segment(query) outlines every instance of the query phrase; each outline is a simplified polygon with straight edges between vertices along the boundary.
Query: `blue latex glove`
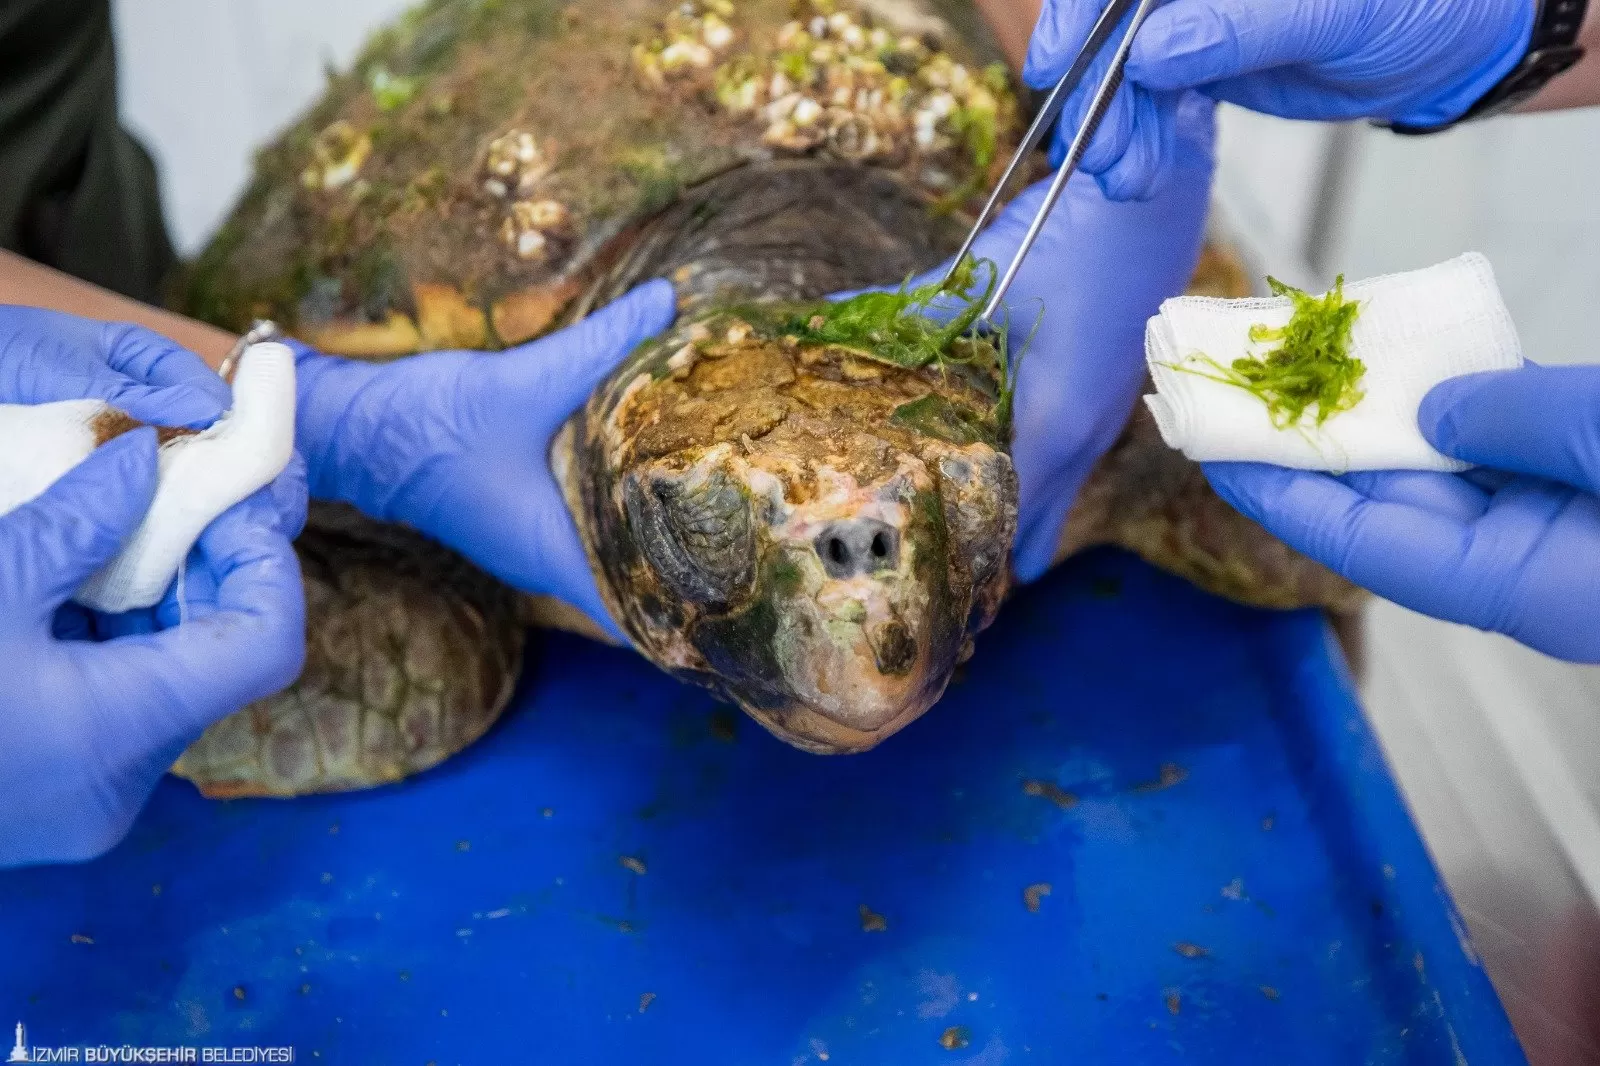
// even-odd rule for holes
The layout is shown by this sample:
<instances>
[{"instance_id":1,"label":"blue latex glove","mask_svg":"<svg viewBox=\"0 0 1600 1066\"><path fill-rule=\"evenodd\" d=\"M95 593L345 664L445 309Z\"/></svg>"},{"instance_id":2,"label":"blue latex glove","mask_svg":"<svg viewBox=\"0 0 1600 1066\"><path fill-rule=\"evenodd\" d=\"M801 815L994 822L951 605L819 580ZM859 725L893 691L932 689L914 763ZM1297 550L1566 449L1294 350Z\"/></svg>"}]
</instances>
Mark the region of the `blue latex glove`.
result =
<instances>
[{"instance_id":1,"label":"blue latex glove","mask_svg":"<svg viewBox=\"0 0 1600 1066\"><path fill-rule=\"evenodd\" d=\"M505 352L436 352L378 365L328 357L300 345L298 439L310 465L312 496L347 501L374 518L405 523L462 553L487 571L523 591L556 596L578 607L622 640L604 608L578 536L548 462L550 439L627 352L671 323L676 305L670 284L657 280L641 287L565 331Z\"/></svg>"},{"instance_id":2,"label":"blue latex glove","mask_svg":"<svg viewBox=\"0 0 1600 1066\"><path fill-rule=\"evenodd\" d=\"M0 865L88 858L114 845L176 755L211 722L288 684L299 671L304 648L303 595L290 540L305 519L304 465L297 460L274 483L214 521L186 562L181 611L174 588L156 608L112 617L64 602L75 588L114 555L148 508L157 480L154 433L140 429L103 447L36 500L0 518L0 660L8 669L8 683L0 692ZM230 405L229 389L196 355L141 327L94 321L32 308L0 306L0 403L39 403L97 397L156 424L203 427Z\"/></svg>"},{"instance_id":3,"label":"blue latex glove","mask_svg":"<svg viewBox=\"0 0 1600 1066\"><path fill-rule=\"evenodd\" d=\"M1026 582L1043 575L1056 554L1064 519L1085 477L1120 435L1144 382L1143 336L1146 323L1164 299L1181 293L1194 272L1204 232L1213 170L1213 103L1196 93L1188 93L1176 112L1174 181L1147 203L1114 203L1083 173L1072 177L1007 296L1005 315L1013 345L1020 345L1037 328L1021 357L1016 396L1013 457L1020 480L1019 523L1012 568ZM978 240L973 252L1004 267L1012 258L1047 188L1043 181L1020 194Z\"/></svg>"},{"instance_id":4,"label":"blue latex glove","mask_svg":"<svg viewBox=\"0 0 1600 1066\"><path fill-rule=\"evenodd\" d=\"M1172 90L1199 88L1215 99L1286 118L1328 120L1379 118L1420 126L1437 125L1459 117L1519 62L1531 38L1534 10L1532 0L1173 0L1151 13L1135 41L1126 70L1126 82L1083 164L1115 198L1133 197L1159 186L1171 164ZM1031 43L1023 78L1034 87L1052 86L1072 63L1101 7L1095 0L1047 0ZM1064 114L1080 119L1095 82L1092 74Z\"/></svg>"},{"instance_id":5,"label":"blue latex glove","mask_svg":"<svg viewBox=\"0 0 1600 1066\"><path fill-rule=\"evenodd\" d=\"M0 404L34 404L83 399L102 399L145 423L171 427L205 428L232 405L230 387L197 355L148 328L126 323L110 323L32 307L0 304ZM277 523L295 537L305 522L307 499L305 462L297 451L286 470L263 491L278 513ZM148 611L119 616L116 625L149 627Z\"/></svg>"},{"instance_id":6,"label":"blue latex glove","mask_svg":"<svg viewBox=\"0 0 1600 1066\"><path fill-rule=\"evenodd\" d=\"M304 650L303 592L289 534L266 489L219 517L202 536L187 565L181 627L173 594L131 628L145 631L103 639L127 623L63 605L76 586L115 555L147 510L156 485L156 434L144 428L110 441L34 501L0 518L0 656L8 675L0 694L0 865L89 859L120 840L159 779L187 745L212 722L286 686L300 671Z\"/></svg>"},{"instance_id":7,"label":"blue latex glove","mask_svg":"<svg viewBox=\"0 0 1600 1066\"><path fill-rule=\"evenodd\" d=\"M142 421L162 426L205 427L232 404L228 387L199 357L166 338L140 326L103 322L30 307L0 305L0 403L32 404L92 398L107 401Z\"/></svg>"},{"instance_id":8,"label":"blue latex glove","mask_svg":"<svg viewBox=\"0 0 1600 1066\"><path fill-rule=\"evenodd\" d=\"M1403 472L1331 476L1253 464L1207 464L1206 475L1228 502L1294 547L1389 600L1433 616L1505 634L1548 654L1580 662L1600 661L1600 367L1529 367L1472 375L1441 383L1426 396L1418 422L1427 439L1443 453L1487 467L1461 475Z\"/></svg>"}]
</instances>

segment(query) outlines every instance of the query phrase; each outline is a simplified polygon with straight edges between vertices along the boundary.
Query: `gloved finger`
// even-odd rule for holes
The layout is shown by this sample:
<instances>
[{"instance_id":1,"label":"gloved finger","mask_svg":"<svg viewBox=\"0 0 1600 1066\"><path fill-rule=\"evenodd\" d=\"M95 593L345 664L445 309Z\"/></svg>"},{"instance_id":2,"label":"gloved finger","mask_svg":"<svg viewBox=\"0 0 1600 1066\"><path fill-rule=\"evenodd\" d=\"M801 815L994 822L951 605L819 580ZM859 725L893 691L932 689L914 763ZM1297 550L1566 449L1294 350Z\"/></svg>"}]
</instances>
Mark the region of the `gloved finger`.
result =
<instances>
[{"instance_id":1,"label":"gloved finger","mask_svg":"<svg viewBox=\"0 0 1600 1066\"><path fill-rule=\"evenodd\" d=\"M126 323L110 323L104 327L101 340L107 365L138 383L164 390L183 390L172 395L186 397L182 406L172 399L166 401L172 411L158 424L203 427L233 405L228 384L196 354L166 337L144 327ZM156 417L129 409L130 414L147 421L156 421ZM171 420L183 416L183 421Z\"/></svg>"},{"instance_id":2,"label":"gloved finger","mask_svg":"<svg viewBox=\"0 0 1600 1066\"><path fill-rule=\"evenodd\" d=\"M152 429L142 428L112 439L59 479L41 495L0 518L0 603L0 621L15 621L32 628L46 625L55 611L82 582L114 557L140 522L152 502L157 476L156 437Z\"/></svg>"},{"instance_id":3,"label":"gloved finger","mask_svg":"<svg viewBox=\"0 0 1600 1066\"><path fill-rule=\"evenodd\" d=\"M218 566L218 552L208 551L203 536L186 559L181 584L175 580L159 604L151 611L151 632L167 629L209 617L219 610L218 599L220 587L225 574ZM241 522L246 528L271 530L278 535L293 538L284 531L281 511L268 485L224 513L234 522Z\"/></svg>"},{"instance_id":4,"label":"gloved finger","mask_svg":"<svg viewBox=\"0 0 1600 1066\"><path fill-rule=\"evenodd\" d=\"M181 579L175 579L155 607L113 614L93 613L98 639L104 640L156 632L215 614L219 575L213 568L206 553L197 543L184 562ZM292 540L303 526L305 507L303 484L299 489L300 501L280 501L274 487L275 483L261 489L232 508L230 512L244 512L247 521L257 527L269 529Z\"/></svg>"},{"instance_id":5,"label":"gloved finger","mask_svg":"<svg viewBox=\"0 0 1600 1066\"><path fill-rule=\"evenodd\" d=\"M289 463L279 475L261 491L267 495L275 519L273 525L277 532L291 540L296 539L305 527L309 503L307 466L304 458L297 449L292 454Z\"/></svg>"},{"instance_id":6,"label":"gloved finger","mask_svg":"<svg viewBox=\"0 0 1600 1066\"><path fill-rule=\"evenodd\" d=\"M1023 82L1034 90L1049 90L1062 78L1075 60L1100 13L1101 5L1097 0L1045 0L1030 41L1022 73Z\"/></svg>"},{"instance_id":7,"label":"gloved finger","mask_svg":"<svg viewBox=\"0 0 1600 1066\"><path fill-rule=\"evenodd\" d=\"M520 463L503 470L486 463L464 468L454 485L455 492L426 515L422 523L434 537L447 544L474 543L473 560L491 574L522 592L555 596L579 608L620 639L622 635L605 611L576 527L553 475L546 467L529 477ZM457 499L498 502L485 510L496 514L497 521L486 529L480 515L452 504Z\"/></svg>"},{"instance_id":8,"label":"gloved finger","mask_svg":"<svg viewBox=\"0 0 1600 1066\"><path fill-rule=\"evenodd\" d=\"M270 506L256 496L216 519L196 543L205 565L216 578L215 611L158 633L108 642L91 650L101 669L149 691L131 693L124 703L133 719L125 724L131 733L149 738L152 746L189 739L220 718L287 687L303 667L305 648L305 602L298 561L288 539L274 531Z\"/></svg>"},{"instance_id":9,"label":"gloved finger","mask_svg":"<svg viewBox=\"0 0 1600 1066\"><path fill-rule=\"evenodd\" d=\"M1530 364L1515 370L1485 372L1451 379L1434 387L1424 399L1417 419L1424 436L1443 454L1496 469L1549 478L1593 493L1600 492L1600 366L1547 367Z\"/></svg>"},{"instance_id":10,"label":"gloved finger","mask_svg":"<svg viewBox=\"0 0 1600 1066\"><path fill-rule=\"evenodd\" d=\"M1304 3L1261 3L1257 0L1174 0L1150 13L1132 47L1126 72L1128 80L1148 88L1169 90L1195 88L1248 73L1325 58L1345 46L1344 35L1339 32L1341 12Z\"/></svg>"},{"instance_id":11,"label":"gloved finger","mask_svg":"<svg viewBox=\"0 0 1600 1066\"><path fill-rule=\"evenodd\" d=\"M149 386L126 381L98 397L140 421L151 425L203 429L215 422L226 411L226 406L219 406L215 398L209 391L189 385Z\"/></svg>"},{"instance_id":12,"label":"gloved finger","mask_svg":"<svg viewBox=\"0 0 1600 1066\"><path fill-rule=\"evenodd\" d=\"M1209 463L1202 466L1210 483L1227 502L1295 549L1379 595L1436 617L1482 624L1463 613L1462 604L1478 597L1463 596L1463 584L1483 582L1482 568L1469 563L1473 526L1452 516L1405 504L1373 500L1329 475L1250 463Z\"/></svg>"},{"instance_id":13,"label":"gloved finger","mask_svg":"<svg viewBox=\"0 0 1600 1066\"><path fill-rule=\"evenodd\" d=\"M1475 467L1456 475L1489 495L1493 495L1519 479L1520 475L1511 472L1494 470L1483 467Z\"/></svg>"},{"instance_id":14,"label":"gloved finger","mask_svg":"<svg viewBox=\"0 0 1600 1066\"><path fill-rule=\"evenodd\" d=\"M1365 471L1339 475L1339 480L1370 499L1419 507L1466 522L1471 522L1482 516L1489 505L1491 494L1457 475L1425 471Z\"/></svg>"},{"instance_id":15,"label":"gloved finger","mask_svg":"<svg viewBox=\"0 0 1600 1066\"><path fill-rule=\"evenodd\" d=\"M1087 469L1071 470L1072 477L1053 478L1041 485L1029 482L1021 486L1018 511L1020 521L1013 548L1012 571L1020 582L1029 583L1043 576L1055 562L1061 546L1061 532Z\"/></svg>"},{"instance_id":16,"label":"gloved finger","mask_svg":"<svg viewBox=\"0 0 1600 1066\"><path fill-rule=\"evenodd\" d=\"M561 505L541 508L536 519L542 528L540 533L549 571L559 583L545 591L579 609L623 646L631 646L631 642L606 609L586 553L581 544L576 527L566 507Z\"/></svg>"},{"instance_id":17,"label":"gloved finger","mask_svg":"<svg viewBox=\"0 0 1600 1066\"><path fill-rule=\"evenodd\" d=\"M1129 96L1133 113L1131 134L1120 157L1098 174L1099 183L1108 198L1115 201L1147 201L1159 194L1172 174L1171 162L1176 150L1176 111L1180 93L1153 93L1139 88Z\"/></svg>"},{"instance_id":18,"label":"gloved finger","mask_svg":"<svg viewBox=\"0 0 1600 1066\"><path fill-rule=\"evenodd\" d=\"M670 282L658 279L643 284L565 330L482 361L482 383L510 403L546 414L549 425L557 425L590 396L594 388L638 345L671 324L676 312L675 294Z\"/></svg>"},{"instance_id":19,"label":"gloved finger","mask_svg":"<svg viewBox=\"0 0 1600 1066\"><path fill-rule=\"evenodd\" d=\"M0 306L0 402L30 404L86 399L101 399L144 421L167 425L202 425L214 420L225 407L192 384L157 386L142 383L106 363L101 332L108 327L104 323L40 309Z\"/></svg>"},{"instance_id":20,"label":"gloved finger","mask_svg":"<svg viewBox=\"0 0 1600 1066\"><path fill-rule=\"evenodd\" d=\"M1085 173L1098 175L1110 168L1123 156L1134 134L1135 109L1133 92L1125 86L1114 97L1082 158L1078 169ZM1059 168L1064 162L1073 141L1082 128L1092 101L1094 84L1103 73L1098 63L1086 79L1086 86L1078 91L1063 112L1051 141L1049 160L1052 168Z\"/></svg>"}]
</instances>

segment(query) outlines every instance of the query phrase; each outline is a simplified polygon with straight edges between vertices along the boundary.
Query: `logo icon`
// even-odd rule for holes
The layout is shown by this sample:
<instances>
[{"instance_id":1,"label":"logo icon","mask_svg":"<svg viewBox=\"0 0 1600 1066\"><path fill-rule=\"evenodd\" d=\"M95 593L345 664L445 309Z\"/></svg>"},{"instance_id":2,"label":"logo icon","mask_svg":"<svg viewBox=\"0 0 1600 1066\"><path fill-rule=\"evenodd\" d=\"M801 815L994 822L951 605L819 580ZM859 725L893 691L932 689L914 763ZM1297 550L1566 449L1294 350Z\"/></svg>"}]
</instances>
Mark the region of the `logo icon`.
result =
<instances>
[{"instance_id":1,"label":"logo icon","mask_svg":"<svg viewBox=\"0 0 1600 1066\"><path fill-rule=\"evenodd\" d=\"M31 1061L28 1049L25 1043L25 1032L23 1024L18 1020L15 1030L15 1043L8 1056L6 1063L27 1063Z\"/></svg>"}]
</instances>

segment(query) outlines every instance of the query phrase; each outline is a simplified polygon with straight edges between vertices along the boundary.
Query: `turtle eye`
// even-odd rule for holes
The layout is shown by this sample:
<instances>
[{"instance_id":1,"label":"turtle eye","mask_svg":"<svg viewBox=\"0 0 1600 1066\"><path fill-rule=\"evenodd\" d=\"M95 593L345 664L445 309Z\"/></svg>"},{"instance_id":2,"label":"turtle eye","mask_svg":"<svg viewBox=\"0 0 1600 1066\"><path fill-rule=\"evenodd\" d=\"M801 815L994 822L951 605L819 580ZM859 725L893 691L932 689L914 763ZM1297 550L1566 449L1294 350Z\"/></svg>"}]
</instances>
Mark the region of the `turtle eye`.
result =
<instances>
[{"instance_id":1,"label":"turtle eye","mask_svg":"<svg viewBox=\"0 0 1600 1066\"><path fill-rule=\"evenodd\" d=\"M724 606L738 600L753 584L755 572L755 538L751 502L747 492L720 467L707 471L695 468L682 473L647 471L628 475L624 487L624 502L630 524L648 562L684 600L707 606Z\"/></svg>"},{"instance_id":2,"label":"turtle eye","mask_svg":"<svg viewBox=\"0 0 1600 1066\"><path fill-rule=\"evenodd\" d=\"M965 449L939 458L938 467L947 530L951 539L952 557L966 561L973 587L981 587L1003 574L1016 524L1015 497L1015 478L1009 457L986 447Z\"/></svg>"}]
</instances>

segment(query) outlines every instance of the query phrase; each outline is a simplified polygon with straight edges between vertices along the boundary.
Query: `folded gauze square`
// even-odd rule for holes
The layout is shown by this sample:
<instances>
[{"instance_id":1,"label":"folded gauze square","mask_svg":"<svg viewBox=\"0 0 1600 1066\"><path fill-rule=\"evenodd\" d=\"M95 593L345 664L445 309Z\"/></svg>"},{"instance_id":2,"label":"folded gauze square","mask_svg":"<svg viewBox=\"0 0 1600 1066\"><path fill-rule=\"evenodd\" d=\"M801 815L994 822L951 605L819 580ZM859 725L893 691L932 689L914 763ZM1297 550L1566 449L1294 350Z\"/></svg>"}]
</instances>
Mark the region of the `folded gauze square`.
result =
<instances>
[{"instance_id":1,"label":"folded gauze square","mask_svg":"<svg viewBox=\"0 0 1600 1066\"><path fill-rule=\"evenodd\" d=\"M1251 326L1283 327L1291 319L1294 303L1287 297L1231 300L1187 296L1166 301L1146 329L1146 357L1158 394L1144 397L1166 443L1195 461L1256 461L1296 468L1335 471L1406 469L1453 471L1468 467L1433 450L1417 427L1418 406L1431 387L1449 378L1479 371L1514 368L1523 364L1520 343L1487 259L1475 252L1426 269L1383 276L1346 285L1345 296L1361 305L1349 336L1348 354L1364 363L1360 401L1317 424L1314 407L1297 425L1276 427L1265 402L1251 391L1206 376L1242 357L1259 357L1276 346L1277 341L1251 342Z\"/></svg>"}]
</instances>

